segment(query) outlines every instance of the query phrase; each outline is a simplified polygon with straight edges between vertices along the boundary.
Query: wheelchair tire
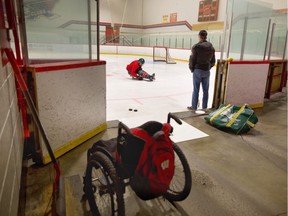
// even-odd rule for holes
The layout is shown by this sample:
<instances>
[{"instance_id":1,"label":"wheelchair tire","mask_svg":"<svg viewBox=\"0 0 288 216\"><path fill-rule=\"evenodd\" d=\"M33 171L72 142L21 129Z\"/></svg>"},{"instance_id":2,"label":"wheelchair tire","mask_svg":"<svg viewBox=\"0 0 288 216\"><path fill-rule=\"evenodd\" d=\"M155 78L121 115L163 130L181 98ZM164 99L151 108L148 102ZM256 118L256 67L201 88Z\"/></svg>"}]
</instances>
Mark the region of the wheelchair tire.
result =
<instances>
[{"instance_id":1,"label":"wheelchair tire","mask_svg":"<svg viewBox=\"0 0 288 216\"><path fill-rule=\"evenodd\" d=\"M192 178L189 164L184 154L177 144L173 142L173 149L176 154L174 154L175 156L175 171L174 176L171 182L167 191L163 196L170 201L181 201L187 198L190 193L192 185ZM184 182L181 183L181 177Z\"/></svg>"},{"instance_id":2,"label":"wheelchair tire","mask_svg":"<svg viewBox=\"0 0 288 216\"><path fill-rule=\"evenodd\" d=\"M87 165L84 180L84 191L88 201L93 216L110 215L125 216L125 207L124 203L122 182L119 178L117 174L116 170L112 162L106 155L101 152L95 152L91 157Z\"/></svg>"}]
</instances>

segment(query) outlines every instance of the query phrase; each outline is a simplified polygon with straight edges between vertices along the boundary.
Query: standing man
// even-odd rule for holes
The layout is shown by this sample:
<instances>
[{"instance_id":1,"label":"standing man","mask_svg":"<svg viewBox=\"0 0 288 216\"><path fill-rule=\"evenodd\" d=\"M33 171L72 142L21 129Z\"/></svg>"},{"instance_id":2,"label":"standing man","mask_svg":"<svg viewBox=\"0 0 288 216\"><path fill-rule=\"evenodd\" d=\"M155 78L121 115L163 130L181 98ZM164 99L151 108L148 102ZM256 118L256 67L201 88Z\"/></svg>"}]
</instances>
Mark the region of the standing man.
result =
<instances>
[{"instance_id":1,"label":"standing man","mask_svg":"<svg viewBox=\"0 0 288 216\"><path fill-rule=\"evenodd\" d=\"M192 47L192 52L189 59L189 68L193 74L193 85L192 102L192 106L188 106L187 109L194 111L198 110L197 109L199 95L200 83L202 83L203 95L202 105L202 109L207 109L208 97L210 70L215 64L215 50L212 44L206 40L208 34L206 30L201 30L199 33L199 42Z\"/></svg>"}]
</instances>

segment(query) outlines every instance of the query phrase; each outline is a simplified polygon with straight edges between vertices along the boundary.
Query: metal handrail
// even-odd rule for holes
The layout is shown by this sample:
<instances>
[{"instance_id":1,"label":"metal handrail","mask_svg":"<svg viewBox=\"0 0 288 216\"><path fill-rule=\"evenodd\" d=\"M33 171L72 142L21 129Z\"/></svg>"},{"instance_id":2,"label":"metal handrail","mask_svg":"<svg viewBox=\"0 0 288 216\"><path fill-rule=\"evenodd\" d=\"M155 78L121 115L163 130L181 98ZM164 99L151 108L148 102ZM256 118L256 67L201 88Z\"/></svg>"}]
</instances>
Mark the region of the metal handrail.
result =
<instances>
[{"instance_id":1,"label":"metal handrail","mask_svg":"<svg viewBox=\"0 0 288 216\"><path fill-rule=\"evenodd\" d=\"M133 46L133 44L127 37L123 35L118 35L120 36L112 37L110 40L106 41L106 37L104 35L102 38L100 42L100 44L107 44L107 43L111 44L115 44L116 43L112 42L116 40L119 39L119 43L116 44L120 44L121 44L121 40L122 41L122 45L125 45L125 43L130 46Z\"/></svg>"}]
</instances>

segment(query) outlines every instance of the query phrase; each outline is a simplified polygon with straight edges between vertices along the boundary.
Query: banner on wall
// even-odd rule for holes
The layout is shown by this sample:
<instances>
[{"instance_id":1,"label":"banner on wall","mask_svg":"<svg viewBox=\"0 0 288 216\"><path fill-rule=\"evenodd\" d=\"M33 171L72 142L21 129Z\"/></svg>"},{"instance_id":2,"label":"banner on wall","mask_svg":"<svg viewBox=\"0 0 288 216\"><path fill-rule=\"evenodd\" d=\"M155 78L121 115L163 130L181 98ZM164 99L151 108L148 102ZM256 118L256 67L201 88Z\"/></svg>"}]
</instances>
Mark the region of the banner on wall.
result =
<instances>
[{"instance_id":1,"label":"banner on wall","mask_svg":"<svg viewBox=\"0 0 288 216\"><path fill-rule=\"evenodd\" d=\"M170 16L170 23L178 22L177 21L177 13L171 13Z\"/></svg>"},{"instance_id":2,"label":"banner on wall","mask_svg":"<svg viewBox=\"0 0 288 216\"><path fill-rule=\"evenodd\" d=\"M168 15L163 15L162 18L162 23L168 23L169 22L168 19Z\"/></svg>"},{"instance_id":3,"label":"banner on wall","mask_svg":"<svg viewBox=\"0 0 288 216\"><path fill-rule=\"evenodd\" d=\"M198 22L213 21L217 21L218 17L219 1L220 0L201 0L199 3L198 20Z\"/></svg>"},{"instance_id":4,"label":"banner on wall","mask_svg":"<svg viewBox=\"0 0 288 216\"><path fill-rule=\"evenodd\" d=\"M110 26L106 26L105 36L106 40L106 43L117 43L121 42L119 40L120 30L119 26L113 26L115 27Z\"/></svg>"}]
</instances>

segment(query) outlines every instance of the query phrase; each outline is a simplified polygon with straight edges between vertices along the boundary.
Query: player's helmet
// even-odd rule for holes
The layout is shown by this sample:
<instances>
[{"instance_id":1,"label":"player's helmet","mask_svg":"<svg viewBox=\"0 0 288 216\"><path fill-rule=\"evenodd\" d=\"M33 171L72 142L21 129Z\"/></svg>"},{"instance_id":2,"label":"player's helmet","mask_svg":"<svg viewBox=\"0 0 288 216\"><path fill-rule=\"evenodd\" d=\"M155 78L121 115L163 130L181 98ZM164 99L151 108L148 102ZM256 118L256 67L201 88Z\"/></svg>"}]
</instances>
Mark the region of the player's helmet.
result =
<instances>
[{"instance_id":1,"label":"player's helmet","mask_svg":"<svg viewBox=\"0 0 288 216\"><path fill-rule=\"evenodd\" d=\"M206 30L202 30L199 32L199 36L206 37L208 33L207 32Z\"/></svg>"},{"instance_id":2,"label":"player's helmet","mask_svg":"<svg viewBox=\"0 0 288 216\"><path fill-rule=\"evenodd\" d=\"M145 62L146 61L142 58L141 57L138 61L139 63L144 64Z\"/></svg>"}]
</instances>

